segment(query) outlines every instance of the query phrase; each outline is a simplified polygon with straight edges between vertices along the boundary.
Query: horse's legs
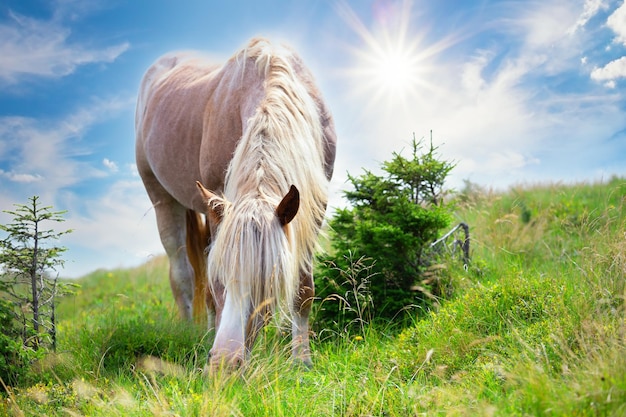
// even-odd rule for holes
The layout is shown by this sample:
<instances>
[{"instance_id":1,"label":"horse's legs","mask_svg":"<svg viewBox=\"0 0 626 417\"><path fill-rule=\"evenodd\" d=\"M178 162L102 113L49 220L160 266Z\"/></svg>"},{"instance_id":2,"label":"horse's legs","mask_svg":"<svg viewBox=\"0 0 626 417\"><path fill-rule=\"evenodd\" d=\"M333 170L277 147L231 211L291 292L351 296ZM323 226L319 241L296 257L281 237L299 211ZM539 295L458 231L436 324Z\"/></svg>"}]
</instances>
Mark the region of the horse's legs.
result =
<instances>
[{"instance_id":1,"label":"horse's legs","mask_svg":"<svg viewBox=\"0 0 626 417\"><path fill-rule=\"evenodd\" d=\"M300 278L299 294L294 302L294 310L292 328L292 357L303 364L308 367L312 366L309 337L309 316L315 292L312 271L301 271Z\"/></svg>"},{"instance_id":2,"label":"horse's legs","mask_svg":"<svg viewBox=\"0 0 626 417\"><path fill-rule=\"evenodd\" d=\"M160 237L170 262L170 285L181 316L184 320L190 320L192 317L192 306L194 291L194 272L188 258L185 246L185 215L186 209L175 201L163 202L155 206Z\"/></svg>"},{"instance_id":3,"label":"horse's legs","mask_svg":"<svg viewBox=\"0 0 626 417\"><path fill-rule=\"evenodd\" d=\"M192 306L194 290L194 272L187 255L186 246L186 208L179 204L158 182L151 173L141 174L148 194L154 206L160 238L163 246L169 259L170 267L169 273L170 283L175 300L178 306L181 318L189 321L192 317Z\"/></svg>"}]
</instances>

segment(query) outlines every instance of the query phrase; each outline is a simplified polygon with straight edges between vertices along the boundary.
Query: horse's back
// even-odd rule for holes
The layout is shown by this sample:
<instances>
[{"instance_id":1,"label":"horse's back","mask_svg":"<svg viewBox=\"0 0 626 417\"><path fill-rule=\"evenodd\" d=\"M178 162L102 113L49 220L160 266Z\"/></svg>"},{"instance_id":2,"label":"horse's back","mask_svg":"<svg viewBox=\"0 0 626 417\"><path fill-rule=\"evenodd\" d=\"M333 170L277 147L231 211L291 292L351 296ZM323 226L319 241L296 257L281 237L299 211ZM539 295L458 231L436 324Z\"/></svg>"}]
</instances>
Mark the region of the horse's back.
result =
<instances>
[{"instance_id":1,"label":"horse's back","mask_svg":"<svg viewBox=\"0 0 626 417\"><path fill-rule=\"evenodd\" d=\"M198 56L188 53L167 54L157 60L146 72L141 83L136 112L136 155L138 170L143 178L152 177L180 203L190 208L194 208L196 198L195 181L200 179L200 150L203 137L203 122L207 105L217 85L220 66L210 64Z\"/></svg>"},{"instance_id":2,"label":"horse's back","mask_svg":"<svg viewBox=\"0 0 626 417\"><path fill-rule=\"evenodd\" d=\"M137 106L136 121L137 147L137 165L142 177L153 176L177 200L183 205L198 211L203 208L195 188L195 181L200 179L210 190L219 191L223 188L226 170L243 132L245 123L254 113L264 94L265 73L258 58L262 55L282 54L287 57L294 69L295 74L316 103L324 136L324 168L328 179L331 175L335 154L335 133L332 118L313 80L312 75L293 51L277 48L263 39L253 39L247 46L222 65L213 65L194 53L178 53L165 55L156 61L146 72L142 81Z\"/></svg>"}]
</instances>

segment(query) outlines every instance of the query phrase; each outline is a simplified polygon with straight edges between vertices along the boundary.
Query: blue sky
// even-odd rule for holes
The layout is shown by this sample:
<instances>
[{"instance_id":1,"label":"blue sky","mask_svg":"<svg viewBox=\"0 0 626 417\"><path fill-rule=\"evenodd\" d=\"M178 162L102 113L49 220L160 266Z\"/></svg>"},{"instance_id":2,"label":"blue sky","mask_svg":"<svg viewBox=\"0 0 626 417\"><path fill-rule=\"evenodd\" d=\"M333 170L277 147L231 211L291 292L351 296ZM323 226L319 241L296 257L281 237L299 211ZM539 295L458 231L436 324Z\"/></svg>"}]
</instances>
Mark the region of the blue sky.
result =
<instances>
[{"instance_id":1,"label":"blue sky","mask_svg":"<svg viewBox=\"0 0 626 417\"><path fill-rule=\"evenodd\" d=\"M464 178L494 189L540 182L597 181L626 173L626 8L623 0L475 0L422 0L286 1L60 0L52 1L6 0L0 4L0 209L5 210L38 194L44 203L68 212L63 226L76 230L61 242L69 248L64 276L75 277L95 269L139 264L162 252L152 210L134 166L134 104L142 72L161 54L174 50L200 50L219 62L227 58L251 37L260 35L295 47L311 69L335 117L339 143L331 204L342 207L341 189L345 188L346 171L356 175L364 168L374 170L394 152L407 147L413 135L428 138L430 129L443 157L457 162L448 186L460 188Z\"/></svg>"}]
</instances>

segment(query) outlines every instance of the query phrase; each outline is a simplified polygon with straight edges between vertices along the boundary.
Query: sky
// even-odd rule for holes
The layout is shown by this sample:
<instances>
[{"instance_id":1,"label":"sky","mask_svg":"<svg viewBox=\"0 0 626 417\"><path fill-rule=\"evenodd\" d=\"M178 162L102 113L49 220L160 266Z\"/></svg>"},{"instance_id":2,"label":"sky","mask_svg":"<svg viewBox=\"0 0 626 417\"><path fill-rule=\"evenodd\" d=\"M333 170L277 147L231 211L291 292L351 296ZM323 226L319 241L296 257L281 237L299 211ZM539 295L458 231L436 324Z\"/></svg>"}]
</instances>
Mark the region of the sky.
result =
<instances>
[{"instance_id":1,"label":"sky","mask_svg":"<svg viewBox=\"0 0 626 417\"><path fill-rule=\"evenodd\" d=\"M166 0L4 0L0 5L0 210L10 210L34 195L56 210L67 210L64 223L50 226L59 230L74 229L59 242L68 249L60 276L77 277L100 268L108 269L138 265L163 252L157 233L154 212L143 188L134 163L134 110L138 87L145 69L162 54L176 50L199 50L217 62L223 62L256 35L294 47L311 70L335 118L338 141L337 159L330 191L331 208L348 205L342 197L348 173L358 176L364 168L375 172L395 152L408 151L412 138L434 141L442 159L457 163L448 180L448 188L461 189L465 180L496 190L526 184L609 180L612 175L626 176L626 7L623 0L413 0L258 0L254 1ZM2 213L0 223L6 224L11 217Z\"/></svg>"}]
</instances>

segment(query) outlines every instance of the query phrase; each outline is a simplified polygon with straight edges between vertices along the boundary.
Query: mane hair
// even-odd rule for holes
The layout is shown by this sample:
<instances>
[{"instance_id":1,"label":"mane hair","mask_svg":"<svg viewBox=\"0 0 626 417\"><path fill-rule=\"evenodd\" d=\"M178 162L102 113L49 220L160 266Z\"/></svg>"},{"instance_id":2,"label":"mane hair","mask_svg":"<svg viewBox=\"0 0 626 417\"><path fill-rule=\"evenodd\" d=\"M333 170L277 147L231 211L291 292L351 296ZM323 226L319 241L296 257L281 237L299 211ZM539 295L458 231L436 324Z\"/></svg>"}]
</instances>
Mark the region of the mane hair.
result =
<instances>
[{"instance_id":1,"label":"mane hair","mask_svg":"<svg viewBox=\"0 0 626 417\"><path fill-rule=\"evenodd\" d=\"M300 270L309 271L326 207L328 180L324 174L323 134L317 105L293 65L295 58L291 51L274 47L264 40L255 38L237 57L238 69L244 71L246 65L253 64L263 82L264 95L251 118L244 121L244 131L227 171L224 192L227 203L222 203L223 219L209 253L209 280L217 280L242 303L249 301L252 305L240 307L256 309L265 306L277 307L282 312L291 312L298 292ZM293 221L283 228L275 213L276 208L293 183L300 190L300 208Z\"/></svg>"}]
</instances>

